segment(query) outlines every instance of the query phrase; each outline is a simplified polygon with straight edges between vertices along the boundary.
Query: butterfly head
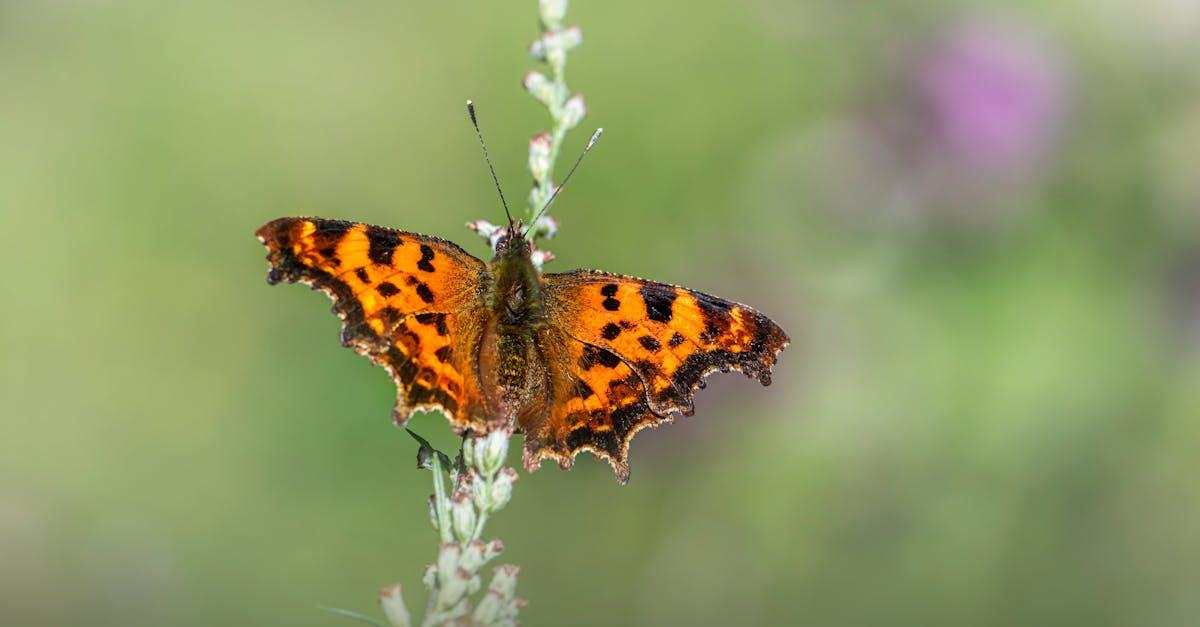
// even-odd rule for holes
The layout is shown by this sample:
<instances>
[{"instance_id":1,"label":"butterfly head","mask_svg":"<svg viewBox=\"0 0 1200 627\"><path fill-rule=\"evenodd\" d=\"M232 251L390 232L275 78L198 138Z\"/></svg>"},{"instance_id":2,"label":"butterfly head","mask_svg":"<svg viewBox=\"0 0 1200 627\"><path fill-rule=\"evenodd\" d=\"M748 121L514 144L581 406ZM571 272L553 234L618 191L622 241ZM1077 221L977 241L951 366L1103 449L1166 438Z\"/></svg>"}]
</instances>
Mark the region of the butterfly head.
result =
<instances>
[{"instance_id":1,"label":"butterfly head","mask_svg":"<svg viewBox=\"0 0 1200 627\"><path fill-rule=\"evenodd\" d=\"M520 222L510 222L496 243L495 248L495 257L492 261L529 259L531 254L531 243L525 236L524 228Z\"/></svg>"}]
</instances>

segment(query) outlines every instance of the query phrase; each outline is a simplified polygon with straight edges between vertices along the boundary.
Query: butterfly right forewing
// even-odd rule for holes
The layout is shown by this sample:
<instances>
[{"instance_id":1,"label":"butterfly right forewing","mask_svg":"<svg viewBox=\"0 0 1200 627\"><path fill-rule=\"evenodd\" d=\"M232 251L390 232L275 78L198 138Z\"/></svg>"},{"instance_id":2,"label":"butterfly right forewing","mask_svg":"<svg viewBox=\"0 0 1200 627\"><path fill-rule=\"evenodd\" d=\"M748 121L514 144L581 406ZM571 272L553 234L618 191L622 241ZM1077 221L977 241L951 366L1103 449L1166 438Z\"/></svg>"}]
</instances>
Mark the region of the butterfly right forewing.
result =
<instances>
[{"instance_id":1,"label":"butterfly right forewing","mask_svg":"<svg viewBox=\"0 0 1200 627\"><path fill-rule=\"evenodd\" d=\"M393 417L401 425L417 410L442 409L457 428L466 427L484 421L472 348L479 336L482 291L490 278L485 264L453 244L437 238L359 223L313 218L281 218L265 225L256 233L267 247L270 264L269 282L301 282L326 292L334 301L334 311L343 319L342 342L387 369L399 389Z\"/></svg>"},{"instance_id":2,"label":"butterfly right forewing","mask_svg":"<svg viewBox=\"0 0 1200 627\"><path fill-rule=\"evenodd\" d=\"M714 371L738 370L768 385L777 354L788 345L789 338L772 320L748 307L686 288L592 270L580 270L568 273L544 275L544 292L548 319L563 338L563 347L552 370L556 379L555 411L546 425L527 440L526 462L548 456L565 463L579 451L590 450L610 461L622 481L628 478L628 442L639 429L669 420L672 413L692 414L694 390Z\"/></svg>"}]
</instances>

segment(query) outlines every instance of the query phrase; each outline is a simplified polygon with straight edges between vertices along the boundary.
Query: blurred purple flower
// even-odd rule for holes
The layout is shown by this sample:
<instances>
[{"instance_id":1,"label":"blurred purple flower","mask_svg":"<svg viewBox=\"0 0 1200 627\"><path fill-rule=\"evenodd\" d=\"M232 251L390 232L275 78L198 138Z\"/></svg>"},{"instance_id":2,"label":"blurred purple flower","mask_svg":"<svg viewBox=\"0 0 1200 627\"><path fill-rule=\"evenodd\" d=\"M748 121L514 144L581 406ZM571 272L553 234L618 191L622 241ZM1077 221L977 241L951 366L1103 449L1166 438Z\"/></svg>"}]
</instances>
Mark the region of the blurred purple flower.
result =
<instances>
[{"instance_id":1,"label":"blurred purple flower","mask_svg":"<svg viewBox=\"0 0 1200 627\"><path fill-rule=\"evenodd\" d=\"M916 78L918 91L929 109L934 130L953 156L965 159L972 165L986 169L1016 165L1039 156L1056 133L1063 107L1064 85L1056 55L1033 36L1016 28L989 21L972 20L951 27L919 66Z\"/></svg>"},{"instance_id":2,"label":"blurred purple flower","mask_svg":"<svg viewBox=\"0 0 1200 627\"><path fill-rule=\"evenodd\" d=\"M900 29L889 49L895 51L845 110L795 136L781 140L781 153L770 154L765 160L807 170L803 179L821 199L815 206L859 225L897 229L936 227L966 228L978 233L997 233L1038 205L1029 198L1055 173L1065 128L1070 121L1071 65L1055 45L1038 37L1035 25L1014 24L988 16L972 15L911 31Z\"/></svg>"}]
</instances>

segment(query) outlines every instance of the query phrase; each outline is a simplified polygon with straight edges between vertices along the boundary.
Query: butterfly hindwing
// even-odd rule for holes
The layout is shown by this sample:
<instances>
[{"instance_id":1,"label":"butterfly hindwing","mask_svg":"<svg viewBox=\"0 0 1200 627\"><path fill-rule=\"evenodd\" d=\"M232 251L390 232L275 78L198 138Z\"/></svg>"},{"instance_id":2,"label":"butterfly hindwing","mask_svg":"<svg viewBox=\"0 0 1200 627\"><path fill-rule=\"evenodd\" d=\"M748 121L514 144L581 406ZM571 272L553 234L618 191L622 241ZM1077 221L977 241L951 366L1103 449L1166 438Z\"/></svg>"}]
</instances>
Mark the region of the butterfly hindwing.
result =
<instances>
[{"instance_id":1,"label":"butterfly hindwing","mask_svg":"<svg viewBox=\"0 0 1200 627\"><path fill-rule=\"evenodd\" d=\"M570 273L544 275L547 315L574 344L571 349L580 355L562 377L578 380L592 389L612 385L633 387L634 379L622 375L625 369L635 376L640 387L639 403L606 399L598 408L587 411L591 425L603 424L602 412L620 438L615 448L603 429L595 429L586 441L580 440L586 433L572 429L551 430L560 440L557 445L573 454L579 450L604 451L620 475L629 473L625 462L628 440L639 427L657 425L675 411L689 416L693 410L693 392L711 372L737 370L768 385L777 354L788 345L788 337L774 322L749 307L688 289L627 276L580 269ZM564 425L578 424L579 412L562 411ZM576 442L561 440L575 432ZM629 416L635 410L642 410L636 417Z\"/></svg>"},{"instance_id":2,"label":"butterfly hindwing","mask_svg":"<svg viewBox=\"0 0 1200 627\"><path fill-rule=\"evenodd\" d=\"M325 291L334 301L334 312L343 320L342 343L387 369L399 388L394 417L401 425L417 409L442 409L456 425L468 422L482 411L467 347L479 324L474 315L487 274L485 264L453 244L441 239L359 223L315 218L280 218L261 227L256 234L268 248L271 266L268 282L300 282Z\"/></svg>"},{"instance_id":3,"label":"butterfly hindwing","mask_svg":"<svg viewBox=\"0 0 1200 627\"><path fill-rule=\"evenodd\" d=\"M570 467L577 452L587 450L610 462L622 484L628 480L629 472L626 456L629 441L639 428L656 424L662 420L650 412L640 377L629 365L607 350L577 341L556 329L549 332L541 344L549 366L552 399L547 416L523 421L521 426L526 435L524 461L528 470L536 469L544 457L554 459L564 468Z\"/></svg>"}]
</instances>

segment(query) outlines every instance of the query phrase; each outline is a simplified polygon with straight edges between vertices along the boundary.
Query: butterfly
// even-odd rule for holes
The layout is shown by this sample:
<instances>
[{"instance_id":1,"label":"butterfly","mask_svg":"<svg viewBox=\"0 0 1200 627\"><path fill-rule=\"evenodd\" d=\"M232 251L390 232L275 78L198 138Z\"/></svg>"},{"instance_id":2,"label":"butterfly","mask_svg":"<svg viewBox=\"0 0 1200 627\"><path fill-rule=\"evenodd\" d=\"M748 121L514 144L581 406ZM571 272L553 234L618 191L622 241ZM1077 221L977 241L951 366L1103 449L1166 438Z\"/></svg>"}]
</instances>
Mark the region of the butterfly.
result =
<instances>
[{"instance_id":1,"label":"butterfly","mask_svg":"<svg viewBox=\"0 0 1200 627\"><path fill-rule=\"evenodd\" d=\"M487 264L448 240L366 224L321 218L287 217L268 222L256 234L268 250L268 283L299 282L324 291L334 300L333 311L343 320L341 342L386 369L399 389L392 419L401 426L418 410L441 410L458 434L510 427L525 434L523 464L532 472L548 457L568 469L579 452L588 451L610 463L622 484L629 479L628 443L640 429L672 421L674 414L693 415L693 395L711 372L738 370L768 386L778 354L790 340L775 322L747 306L677 286L594 270L543 274L531 259L532 248L520 225L511 222L498 241L493 259Z\"/></svg>"}]
</instances>

